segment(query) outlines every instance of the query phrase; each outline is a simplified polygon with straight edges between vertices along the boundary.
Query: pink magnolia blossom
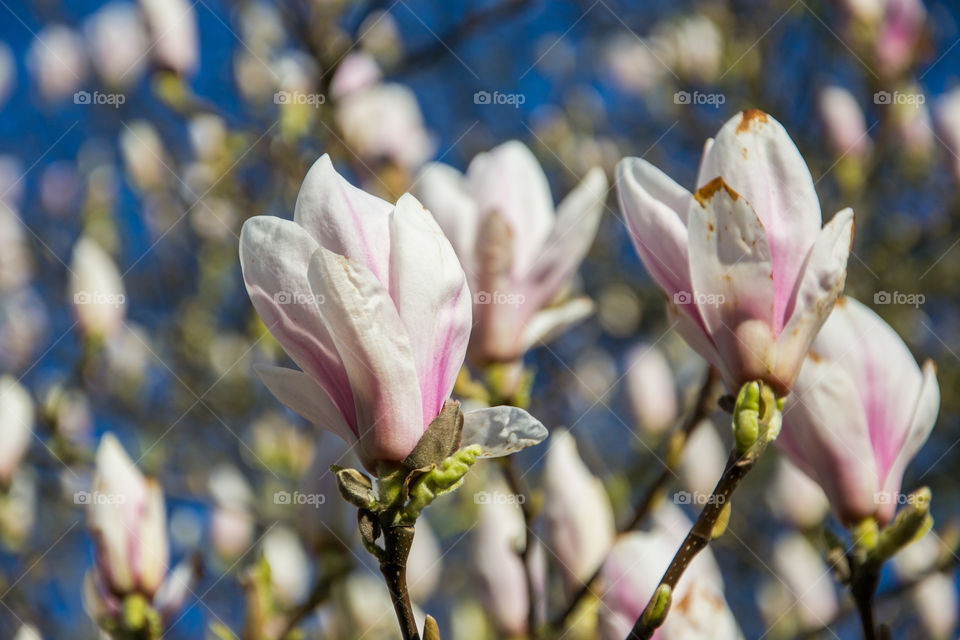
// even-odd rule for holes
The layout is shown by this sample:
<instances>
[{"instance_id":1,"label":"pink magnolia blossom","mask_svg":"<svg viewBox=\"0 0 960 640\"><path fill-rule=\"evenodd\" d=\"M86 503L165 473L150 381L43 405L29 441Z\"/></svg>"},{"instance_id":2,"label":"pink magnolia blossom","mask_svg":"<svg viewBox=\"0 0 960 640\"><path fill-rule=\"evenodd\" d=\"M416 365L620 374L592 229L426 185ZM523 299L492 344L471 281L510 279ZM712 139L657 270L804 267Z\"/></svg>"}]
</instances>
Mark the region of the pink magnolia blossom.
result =
<instances>
[{"instance_id":1,"label":"pink magnolia blossom","mask_svg":"<svg viewBox=\"0 0 960 640\"><path fill-rule=\"evenodd\" d=\"M818 107L827 135L827 139L836 155L842 157L847 155L862 159L869 151L871 141L867 133L866 118L854 95L848 89L838 86L829 86L822 89L818 96Z\"/></svg>"},{"instance_id":2,"label":"pink magnolia blossom","mask_svg":"<svg viewBox=\"0 0 960 640\"><path fill-rule=\"evenodd\" d=\"M937 417L940 395L933 362L927 361L921 369L899 336L873 311L853 299L845 298L840 301L814 342L784 409L784 426L778 442L794 463L822 486L837 517L848 524L874 515L882 525L894 515L905 468L927 439Z\"/></svg>"},{"instance_id":3,"label":"pink magnolia blossom","mask_svg":"<svg viewBox=\"0 0 960 640\"><path fill-rule=\"evenodd\" d=\"M667 296L667 309L684 339L721 372L729 390L735 390L748 380L767 381L781 396L789 392L810 344L843 288L853 227L853 211L842 209L822 230L820 207L811 176L798 150L782 126L764 112L748 110L732 118L721 129L715 141L708 140L700 167L694 195L641 158L625 158L618 167L617 183L621 204L635 248L649 273Z\"/></svg>"},{"instance_id":4,"label":"pink magnolia blossom","mask_svg":"<svg viewBox=\"0 0 960 640\"><path fill-rule=\"evenodd\" d=\"M491 362L510 362L519 358L533 346L590 314L593 305L583 297L555 304L569 284L595 236L607 190L607 181L601 169L593 168L555 210L546 176L531 151L520 142L510 141L474 158L465 175L444 164L429 164L418 180L418 192L444 229L466 270L473 296L476 326L470 344L470 360L480 367Z\"/></svg>"},{"instance_id":5,"label":"pink magnolia blossom","mask_svg":"<svg viewBox=\"0 0 960 640\"><path fill-rule=\"evenodd\" d=\"M413 196L406 194L394 205L354 187L336 172L326 154L309 171L299 192L293 220L260 215L247 220L241 232L240 258L248 294L264 324L301 370L269 366L258 367L257 373L277 398L300 415L358 447L359 458L371 469L378 460L401 461L410 453L448 399L463 361L471 327L471 303L465 275L451 246L432 216ZM468 412L465 416L464 446L468 432L483 439L485 455L504 455L507 448L497 450L496 437L517 436L516 429L533 429L537 443L547 435L544 428L524 411L506 406Z\"/></svg>"},{"instance_id":6,"label":"pink magnolia blossom","mask_svg":"<svg viewBox=\"0 0 960 640\"><path fill-rule=\"evenodd\" d=\"M917 55L918 43L926 18L926 11L922 0L886 0L882 19L875 43L875 52L880 69L887 75L897 75L907 69Z\"/></svg>"},{"instance_id":7,"label":"pink magnolia blossom","mask_svg":"<svg viewBox=\"0 0 960 640\"><path fill-rule=\"evenodd\" d=\"M627 354L626 385L633 414L639 426L643 431L652 435L660 435L666 432L675 422L679 414L676 384L671 366L662 351L656 347L648 344L634 346Z\"/></svg>"}]
</instances>

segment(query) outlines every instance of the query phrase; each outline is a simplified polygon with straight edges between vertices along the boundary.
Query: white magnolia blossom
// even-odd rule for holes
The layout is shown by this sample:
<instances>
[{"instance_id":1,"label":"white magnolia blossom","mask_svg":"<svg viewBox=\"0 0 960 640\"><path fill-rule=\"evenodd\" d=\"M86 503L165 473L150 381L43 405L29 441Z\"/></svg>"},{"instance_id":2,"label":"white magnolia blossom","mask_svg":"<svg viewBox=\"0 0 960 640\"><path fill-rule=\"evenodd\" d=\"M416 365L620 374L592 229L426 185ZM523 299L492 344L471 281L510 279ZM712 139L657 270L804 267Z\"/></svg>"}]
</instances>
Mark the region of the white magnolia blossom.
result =
<instances>
[{"instance_id":1,"label":"white magnolia blossom","mask_svg":"<svg viewBox=\"0 0 960 640\"><path fill-rule=\"evenodd\" d=\"M85 21L84 29L93 65L97 72L108 86L126 86L135 82L141 74L147 61L149 43L140 13L134 5L123 2L110 2L98 10Z\"/></svg>"},{"instance_id":2,"label":"white magnolia blossom","mask_svg":"<svg viewBox=\"0 0 960 640\"><path fill-rule=\"evenodd\" d=\"M0 376L0 484L8 485L31 443L35 417L35 409L33 400L28 390L10 375Z\"/></svg>"},{"instance_id":3,"label":"white magnolia blossom","mask_svg":"<svg viewBox=\"0 0 960 640\"><path fill-rule=\"evenodd\" d=\"M33 75L42 96L49 100L58 100L72 95L83 83L87 75L88 65L83 39L73 30L63 25L47 25L37 33L27 53L27 64Z\"/></svg>"},{"instance_id":4,"label":"white magnolia blossom","mask_svg":"<svg viewBox=\"0 0 960 640\"><path fill-rule=\"evenodd\" d=\"M197 24L195 5L187 0L139 0L149 28L151 53L160 64L182 74L190 74L197 65L199 56Z\"/></svg>"},{"instance_id":5,"label":"white magnolia blossom","mask_svg":"<svg viewBox=\"0 0 960 640\"><path fill-rule=\"evenodd\" d=\"M74 246L70 266L69 294L78 323L85 333L107 338L120 328L124 322L126 306L126 293L120 274L112 258L95 240L89 237L81 237Z\"/></svg>"},{"instance_id":6,"label":"white magnolia blossom","mask_svg":"<svg viewBox=\"0 0 960 640\"><path fill-rule=\"evenodd\" d=\"M672 427L679 414L677 392L674 375L669 363L661 350L654 346L644 344L635 346L628 352L626 364L626 385L634 415L639 427L646 433L653 435L663 434Z\"/></svg>"}]
</instances>

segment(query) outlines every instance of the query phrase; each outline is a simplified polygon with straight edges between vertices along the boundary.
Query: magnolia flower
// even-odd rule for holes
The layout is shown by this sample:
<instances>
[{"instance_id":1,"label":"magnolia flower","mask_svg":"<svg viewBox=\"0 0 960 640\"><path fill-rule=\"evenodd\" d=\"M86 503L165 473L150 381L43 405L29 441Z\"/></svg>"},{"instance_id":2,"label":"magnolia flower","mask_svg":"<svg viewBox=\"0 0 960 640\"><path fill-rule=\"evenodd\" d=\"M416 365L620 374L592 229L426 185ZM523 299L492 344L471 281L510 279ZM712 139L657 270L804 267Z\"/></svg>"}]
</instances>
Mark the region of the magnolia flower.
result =
<instances>
[{"instance_id":1,"label":"magnolia flower","mask_svg":"<svg viewBox=\"0 0 960 640\"><path fill-rule=\"evenodd\" d=\"M223 558L231 561L244 553L249 549L256 527L256 522L250 510L254 495L245 477L235 467L226 465L215 468L208 480L210 492L216 504L211 517L211 539L215 550Z\"/></svg>"},{"instance_id":2,"label":"magnolia flower","mask_svg":"<svg viewBox=\"0 0 960 640\"><path fill-rule=\"evenodd\" d=\"M918 42L922 32L926 18L926 12L922 0L885 0L883 18L878 31L875 43L875 54L881 70L884 74L890 76L899 74L906 70L913 61L918 49Z\"/></svg>"},{"instance_id":3,"label":"magnolia flower","mask_svg":"<svg viewBox=\"0 0 960 640\"><path fill-rule=\"evenodd\" d=\"M554 211L550 189L545 175L531 151L520 142L510 141L472 159L465 176L447 165L430 164L419 178L419 193L449 237L467 273L473 298L476 323L470 346L470 358L476 365L515 361L536 344L590 314L593 305L584 297L557 304L594 239L604 203L608 183L601 169L594 167Z\"/></svg>"},{"instance_id":4,"label":"magnolia flower","mask_svg":"<svg viewBox=\"0 0 960 640\"><path fill-rule=\"evenodd\" d=\"M781 395L788 394L809 346L843 288L853 225L853 211L844 208L821 230L820 209L812 178L797 149L780 123L761 111L748 110L727 121L715 140L708 141L700 167L696 192L692 195L652 165L639 158L625 158L618 167L617 181L620 201L635 248L649 273L667 296L667 309L685 340L720 371L730 391L736 391L745 381L764 380Z\"/></svg>"},{"instance_id":5,"label":"magnolia flower","mask_svg":"<svg viewBox=\"0 0 960 640\"><path fill-rule=\"evenodd\" d=\"M8 486L29 446L32 435L35 417L35 407L29 392L16 379L9 375L0 376L0 485Z\"/></svg>"},{"instance_id":6,"label":"magnolia flower","mask_svg":"<svg viewBox=\"0 0 960 640\"><path fill-rule=\"evenodd\" d=\"M78 323L85 333L100 337L108 337L121 327L124 321L126 296L123 282L115 264L107 252L92 238L81 237L74 246L70 269L69 291Z\"/></svg>"},{"instance_id":7,"label":"magnolia flower","mask_svg":"<svg viewBox=\"0 0 960 640\"><path fill-rule=\"evenodd\" d=\"M841 157L850 155L855 158L863 158L869 150L871 142L867 132L865 115L853 94L845 88L838 86L829 86L822 89L818 96L818 107L827 135L827 139L836 155Z\"/></svg>"},{"instance_id":8,"label":"magnolia flower","mask_svg":"<svg viewBox=\"0 0 960 640\"><path fill-rule=\"evenodd\" d=\"M893 566L900 579L904 581L920 581L910 592L910 598L916 610L917 616L930 638L937 639L955 638L955 632L958 622L958 596L957 587L952 577L934 568L943 555L949 551L932 530L923 537L907 546L892 559Z\"/></svg>"},{"instance_id":9,"label":"magnolia flower","mask_svg":"<svg viewBox=\"0 0 960 640\"><path fill-rule=\"evenodd\" d=\"M730 447L724 443L710 418L704 420L688 437L682 452L678 467L678 471L683 484L689 491L704 497L709 496L712 492L723 473L729 454Z\"/></svg>"},{"instance_id":10,"label":"magnolia flower","mask_svg":"<svg viewBox=\"0 0 960 640\"><path fill-rule=\"evenodd\" d=\"M12 209L0 201L0 291L5 293L19 290L27 285L32 274L32 258L30 252L30 247L24 232L25 228L19 215Z\"/></svg>"},{"instance_id":11,"label":"magnolia flower","mask_svg":"<svg viewBox=\"0 0 960 640\"><path fill-rule=\"evenodd\" d=\"M773 554L775 578L762 588L759 595L761 612L771 625L778 626L788 620L802 631L817 629L834 620L838 610L838 600L830 570L817 550L800 533L790 533L776 541Z\"/></svg>"},{"instance_id":12,"label":"magnolia flower","mask_svg":"<svg viewBox=\"0 0 960 640\"><path fill-rule=\"evenodd\" d=\"M629 635L636 619L642 614L660 579L692 524L673 504L665 504L654 516L653 528L648 532L635 532L624 535L617 541L603 565L601 576L603 590L599 612L601 640L621 640ZM732 613L726 603L722 577L711 550L707 548L696 557L684 573L673 593L671 609L664 623L653 635L654 640L680 640L690 638L710 638L714 640L736 640L742 637Z\"/></svg>"},{"instance_id":13,"label":"magnolia flower","mask_svg":"<svg viewBox=\"0 0 960 640\"><path fill-rule=\"evenodd\" d=\"M822 523L829 510L829 503L826 496L820 486L787 459L780 457L778 461L772 482L767 485L765 499L771 510L778 518L801 530L809 530Z\"/></svg>"},{"instance_id":14,"label":"magnolia flower","mask_svg":"<svg viewBox=\"0 0 960 640\"><path fill-rule=\"evenodd\" d=\"M111 2L95 12L85 21L84 29L94 67L106 83L113 86L130 84L137 80L142 71L149 45L139 12L133 4Z\"/></svg>"},{"instance_id":15,"label":"magnolia flower","mask_svg":"<svg viewBox=\"0 0 960 640\"><path fill-rule=\"evenodd\" d=\"M669 363L663 353L652 345L638 345L630 350L627 355L626 385L633 413L639 425L645 432L656 435L666 432L676 421L678 414L678 407L676 383Z\"/></svg>"},{"instance_id":16,"label":"magnolia flower","mask_svg":"<svg viewBox=\"0 0 960 640\"><path fill-rule=\"evenodd\" d=\"M197 65L199 55L195 5L185 0L140 0L140 5L145 15L150 32L151 42L150 50L159 63L181 74L190 74Z\"/></svg>"},{"instance_id":17,"label":"magnolia flower","mask_svg":"<svg viewBox=\"0 0 960 640\"><path fill-rule=\"evenodd\" d=\"M412 195L404 194L394 206L354 187L336 173L326 154L312 166L300 190L293 221L261 215L247 220L241 232L240 258L248 294L265 325L301 370L268 366L256 370L273 394L297 413L357 446L360 459L372 470L378 461L404 461L448 400L463 360L471 326L470 297L464 273L451 246L432 217ZM485 456L502 455L540 441L547 435L543 426L521 409L498 407L465 413L462 445L482 444Z\"/></svg>"},{"instance_id":18,"label":"magnolia flower","mask_svg":"<svg viewBox=\"0 0 960 640\"><path fill-rule=\"evenodd\" d=\"M57 100L72 94L83 82L87 73L87 61L83 39L71 28L61 25L49 25L38 32L27 53L27 64L34 76L41 94L46 100Z\"/></svg>"},{"instance_id":19,"label":"magnolia flower","mask_svg":"<svg viewBox=\"0 0 960 640\"><path fill-rule=\"evenodd\" d=\"M940 395L933 362L928 360L921 369L900 337L873 311L851 298L843 297L815 340L795 386L784 407L784 425L778 442L790 458L823 488L836 515L848 525L874 515L883 526L894 514L905 468L927 439L938 413Z\"/></svg>"},{"instance_id":20,"label":"magnolia flower","mask_svg":"<svg viewBox=\"0 0 960 640\"><path fill-rule=\"evenodd\" d=\"M892 105L892 119L899 142L906 151L910 159L918 159L923 160L929 157L935 145L935 140L930 112L924 96L924 101L915 104L899 103ZM923 95L919 87L914 87L910 90L917 95Z\"/></svg>"},{"instance_id":21,"label":"magnolia flower","mask_svg":"<svg viewBox=\"0 0 960 640\"><path fill-rule=\"evenodd\" d=\"M592 576L602 563L614 541L616 530L613 511L602 482L590 472L578 454L575 438L566 429L553 430L549 443L544 472L545 512L550 551L557 558L568 589L573 591Z\"/></svg>"},{"instance_id":22,"label":"magnolia flower","mask_svg":"<svg viewBox=\"0 0 960 640\"><path fill-rule=\"evenodd\" d=\"M41 634L35 626L28 624L22 624L13 640L42 640Z\"/></svg>"},{"instance_id":23,"label":"magnolia flower","mask_svg":"<svg viewBox=\"0 0 960 640\"><path fill-rule=\"evenodd\" d=\"M305 600L311 587L312 571L310 559L299 538L293 530L281 525L270 530L263 539L263 554L270 567L270 581L273 593L285 606L293 606Z\"/></svg>"},{"instance_id":24,"label":"magnolia flower","mask_svg":"<svg viewBox=\"0 0 960 640\"><path fill-rule=\"evenodd\" d=\"M96 469L91 492L88 496L88 525L97 544L96 582L111 594L117 595L138 592L151 598L159 589L167 572L169 559L163 491L159 483L144 477L113 435L108 433L102 439L96 454Z\"/></svg>"}]
</instances>

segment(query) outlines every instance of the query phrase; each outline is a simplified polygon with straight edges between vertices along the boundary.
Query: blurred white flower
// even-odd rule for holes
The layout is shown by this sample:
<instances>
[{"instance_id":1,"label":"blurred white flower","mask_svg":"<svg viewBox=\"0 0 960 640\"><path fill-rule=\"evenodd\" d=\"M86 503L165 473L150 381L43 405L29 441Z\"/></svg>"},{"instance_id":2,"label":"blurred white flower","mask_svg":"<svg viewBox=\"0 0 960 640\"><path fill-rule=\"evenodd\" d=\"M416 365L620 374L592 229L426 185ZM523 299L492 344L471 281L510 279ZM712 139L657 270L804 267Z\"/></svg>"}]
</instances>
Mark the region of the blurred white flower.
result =
<instances>
[{"instance_id":1,"label":"blurred white flower","mask_svg":"<svg viewBox=\"0 0 960 640\"><path fill-rule=\"evenodd\" d=\"M821 523L826 516L829 509L829 504L826 496L820 486L785 457L779 457L773 479L766 489L765 498L771 510L778 518L791 524L801 530L812 529Z\"/></svg>"},{"instance_id":2,"label":"blurred white flower","mask_svg":"<svg viewBox=\"0 0 960 640\"><path fill-rule=\"evenodd\" d=\"M103 6L87 19L84 28L94 68L108 86L119 86L130 85L138 79L147 61L148 47L147 35L139 12L134 5L115 1Z\"/></svg>"},{"instance_id":3,"label":"blurred white flower","mask_svg":"<svg viewBox=\"0 0 960 640\"><path fill-rule=\"evenodd\" d=\"M247 480L237 468L231 465L220 465L212 471L208 480L208 487L215 502L215 506L211 517L211 537L214 549L224 559L233 560L247 551L251 543L255 528L255 520L250 511L253 500L253 491Z\"/></svg>"},{"instance_id":4,"label":"blurred white flower","mask_svg":"<svg viewBox=\"0 0 960 640\"><path fill-rule=\"evenodd\" d=\"M938 640L955 637L954 633L958 624L958 594L957 587L950 575L934 571L937 561L948 551L938 536L932 530L920 539L910 544L892 558L892 566L902 581L920 580L919 584L910 591L910 598L919 619L929 637Z\"/></svg>"},{"instance_id":5,"label":"blurred white flower","mask_svg":"<svg viewBox=\"0 0 960 640\"><path fill-rule=\"evenodd\" d=\"M634 347L628 352L626 360L626 386L634 416L642 432L652 435L659 435L671 428L678 416L677 391L673 373L669 363L663 353L656 346L641 344Z\"/></svg>"},{"instance_id":6,"label":"blurred white flower","mask_svg":"<svg viewBox=\"0 0 960 640\"><path fill-rule=\"evenodd\" d=\"M113 260L94 239L84 236L79 239L73 249L70 270L69 294L77 320L82 330L87 334L103 338L110 336L122 326L125 317L126 299L125 290L121 277Z\"/></svg>"},{"instance_id":7,"label":"blurred white flower","mask_svg":"<svg viewBox=\"0 0 960 640\"><path fill-rule=\"evenodd\" d=\"M871 141L867 133L865 114L853 94L842 86L826 86L818 94L818 109L825 128L827 139L835 155L839 157L848 156L861 159L869 152Z\"/></svg>"},{"instance_id":8,"label":"blurred white flower","mask_svg":"<svg viewBox=\"0 0 960 640\"><path fill-rule=\"evenodd\" d=\"M694 431L689 437L683 450L679 465L679 472L684 486L690 491L705 497L712 493L724 470L727 461L729 449L724 443L712 421L706 418Z\"/></svg>"},{"instance_id":9,"label":"blurred white flower","mask_svg":"<svg viewBox=\"0 0 960 640\"><path fill-rule=\"evenodd\" d=\"M135 120L129 124L125 124L119 138L120 148L127 174L134 187L143 191L147 191L163 187L167 182L168 172L166 154L161 136L153 125L145 120Z\"/></svg>"},{"instance_id":10,"label":"blurred white flower","mask_svg":"<svg viewBox=\"0 0 960 640\"><path fill-rule=\"evenodd\" d=\"M0 200L0 292L8 292L18 290L27 284L32 274L32 259L22 220L15 211Z\"/></svg>"},{"instance_id":11,"label":"blurred white flower","mask_svg":"<svg viewBox=\"0 0 960 640\"><path fill-rule=\"evenodd\" d=\"M839 607L832 574L818 551L800 533L790 533L779 539L775 544L773 555L775 578L764 585L759 594L759 603L761 611L768 624L792 624L795 631L809 631L820 627L832 621L837 614Z\"/></svg>"},{"instance_id":12,"label":"blurred white flower","mask_svg":"<svg viewBox=\"0 0 960 640\"><path fill-rule=\"evenodd\" d=\"M715 81L720 73L724 43L723 35L717 25L704 15L694 14L683 17L680 21L666 26L660 33L669 46L669 63L675 73L683 78L697 82L708 83Z\"/></svg>"},{"instance_id":13,"label":"blurred white flower","mask_svg":"<svg viewBox=\"0 0 960 640\"><path fill-rule=\"evenodd\" d=\"M13 640L42 640L41 634L35 626L28 624L22 624Z\"/></svg>"},{"instance_id":14,"label":"blurred white flower","mask_svg":"<svg viewBox=\"0 0 960 640\"><path fill-rule=\"evenodd\" d=\"M180 74L189 74L195 69L199 57L197 26L194 4L186 0L140 0L140 5L146 18L150 34L150 49L157 62Z\"/></svg>"},{"instance_id":15,"label":"blurred white flower","mask_svg":"<svg viewBox=\"0 0 960 640\"><path fill-rule=\"evenodd\" d=\"M312 574L310 559L299 538L293 530L281 525L270 530L265 536L262 543L263 553L270 567L270 580L274 596L285 606L293 606L304 601L310 590Z\"/></svg>"},{"instance_id":16,"label":"blurred white flower","mask_svg":"<svg viewBox=\"0 0 960 640\"><path fill-rule=\"evenodd\" d=\"M33 400L28 390L10 375L0 376L0 484L7 485L13 477L31 442L35 418L35 409Z\"/></svg>"},{"instance_id":17,"label":"blurred white flower","mask_svg":"<svg viewBox=\"0 0 960 640\"><path fill-rule=\"evenodd\" d=\"M87 73L87 59L83 40L74 30L62 25L48 25L38 32L31 44L26 56L28 68L31 70L41 94L46 100L56 100L72 95L83 82Z\"/></svg>"}]
</instances>

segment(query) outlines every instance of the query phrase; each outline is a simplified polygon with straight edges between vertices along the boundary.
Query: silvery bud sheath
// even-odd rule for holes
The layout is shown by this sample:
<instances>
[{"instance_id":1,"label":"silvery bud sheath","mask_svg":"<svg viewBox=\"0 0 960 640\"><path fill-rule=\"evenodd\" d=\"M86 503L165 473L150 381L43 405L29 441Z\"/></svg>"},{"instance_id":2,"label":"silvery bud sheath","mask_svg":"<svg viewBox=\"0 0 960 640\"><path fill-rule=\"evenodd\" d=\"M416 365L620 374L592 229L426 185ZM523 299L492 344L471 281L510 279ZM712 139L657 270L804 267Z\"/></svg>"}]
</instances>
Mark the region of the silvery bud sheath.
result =
<instances>
[{"instance_id":1,"label":"silvery bud sheath","mask_svg":"<svg viewBox=\"0 0 960 640\"><path fill-rule=\"evenodd\" d=\"M607 180L601 169L594 167L555 209L546 176L531 151L520 142L510 141L475 157L464 174L442 163L428 165L419 178L417 192L436 217L464 265L472 292L476 325L470 343L470 361L480 367L493 362L513 362L532 347L588 315L592 309L590 301L582 297L558 303L594 239L607 192Z\"/></svg>"},{"instance_id":2,"label":"silvery bud sheath","mask_svg":"<svg viewBox=\"0 0 960 640\"><path fill-rule=\"evenodd\" d=\"M822 230L820 207L809 170L784 128L768 114L753 109L734 116L706 146L697 181L697 190L692 194L640 157L623 159L618 167L617 182L620 200L633 243L648 272L667 296L668 311L686 342L720 371L729 390L735 393L746 381L766 381L781 398L789 392L809 346L842 291L853 228L852 210L842 210Z\"/></svg>"},{"instance_id":3,"label":"silvery bud sheath","mask_svg":"<svg viewBox=\"0 0 960 640\"><path fill-rule=\"evenodd\" d=\"M879 316L862 304L848 297L841 300L814 342L793 391L785 403L783 432L778 442L793 462L823 487L836 514L847 525L874 516L881 525L890 521L896 511L904 469L926 440L936 420L940 395L933 362L927 361L921 369L899 336Z\"/></svg>"}]
</instances>

